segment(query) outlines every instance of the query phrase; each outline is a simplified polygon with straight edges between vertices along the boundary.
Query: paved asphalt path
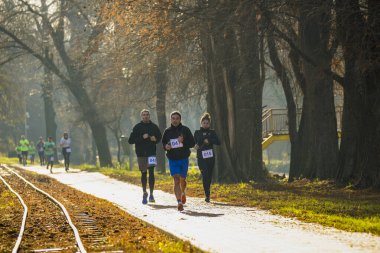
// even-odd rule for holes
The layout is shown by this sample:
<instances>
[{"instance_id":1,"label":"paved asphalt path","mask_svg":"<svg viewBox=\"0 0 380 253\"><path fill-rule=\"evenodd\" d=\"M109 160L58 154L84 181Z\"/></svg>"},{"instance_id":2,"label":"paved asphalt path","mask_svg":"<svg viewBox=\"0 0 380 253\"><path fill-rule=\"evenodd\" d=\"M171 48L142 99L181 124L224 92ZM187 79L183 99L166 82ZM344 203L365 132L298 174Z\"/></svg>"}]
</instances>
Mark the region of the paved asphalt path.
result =
<instances>
[{"instance_id":1,"label":"paved asphalt path","mask_svg":"<svg viewBox=\"0 0 380 253\"><path fill-rule=\"evenodd\" d=\"M195 245L204 250L212 252L253 252L257 253L264 252L324 252L380 252L380 237L362 233L350 233L331 228L327 228L319 225L301 222L293 219L271 214L265 211L247 207L238 207L216 202L207 203L202 199L189 197L183 212L177 211L174 195L157 190L154 194L156 199L156 204L142 205L142 188L110 178L99 173L81 172L72 168L68 174L61 168L53 168L53 174L49 173L44 167L36 166L23 168L29 170L52 177L63 183L81 191L112 202L130 214Z\"/></svg>"}]
</instances>

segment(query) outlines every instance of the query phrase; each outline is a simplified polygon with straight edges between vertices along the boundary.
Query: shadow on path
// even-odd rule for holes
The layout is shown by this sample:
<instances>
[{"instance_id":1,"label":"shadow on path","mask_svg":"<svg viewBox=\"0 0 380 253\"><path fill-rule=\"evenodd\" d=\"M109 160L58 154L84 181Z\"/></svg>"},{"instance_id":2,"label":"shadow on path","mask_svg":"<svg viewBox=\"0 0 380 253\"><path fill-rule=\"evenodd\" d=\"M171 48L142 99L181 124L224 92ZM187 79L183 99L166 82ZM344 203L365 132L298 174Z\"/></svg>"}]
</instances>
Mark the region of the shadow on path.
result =
<instances>
[{"instance_id":1,"label":"shadow on path","mask_svg":"<svg viewBox=\"0 0 380 253\"><path fill-rule=\"evenodd\" d=\"M190 216L201 217L201 216L206 217L217 217L225 215L223 214L207 213L203 212L199 212L188 210L184 210L186 211L182 211L182 213Z\"/></svg>"},{"instance_id":2,"label":"shadow on path","mask_svg":"<svg viewBox=\"0 0 380 253\"><path fill-rule=\"evenodd\" d=\"M240 207L244 205L234 204L227 203L217 202L211 202L211 204L218 206L233 206Z\"/></svg>"},{"instance_id":3,"label":"shadow on path","mask_svg":"<svg viewBox=\"0 0 380 253\"><path fill-rule=\"evenodd\" d=\"M177 209L177 206L175 205L159 205L153 204L149 204L147 205L155 209Z\"/></svg>"},{"instance_id":4,"label":"shadow on path","mask_svg":"<svg viewBox=\"0 0 380 253\"><path fill-rule=\"evenodd\" d=\"M225 215L223 214L219 214L202 212L198 212L189 210L186 210L181 212L182 213L190 216L199 217L203 216L204 217L217 217ZM177 209L177 206L175 205L163 205L149 204L147 205L151 207L154 209L159 209L157 210L166 209Z\"/></svg>"}]
</instances>

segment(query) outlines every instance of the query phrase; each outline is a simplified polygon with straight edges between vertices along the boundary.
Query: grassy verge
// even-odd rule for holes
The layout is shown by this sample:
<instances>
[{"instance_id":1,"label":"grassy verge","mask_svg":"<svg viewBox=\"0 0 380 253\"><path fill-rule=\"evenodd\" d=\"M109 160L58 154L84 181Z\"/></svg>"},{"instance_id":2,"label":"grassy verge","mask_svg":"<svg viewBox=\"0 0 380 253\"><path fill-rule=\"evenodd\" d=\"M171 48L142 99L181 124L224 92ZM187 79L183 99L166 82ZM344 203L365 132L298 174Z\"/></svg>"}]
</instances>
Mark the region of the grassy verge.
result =
<instances>
[{"instance_id":1,"label":"grassy verge","mask_svg":"<svg viewBox=\"0 0 380 253\"><path fill-rule=\"evenodd\" d=\"M23 209L17 197L4 185L2 180L0 180L0 241L0 252L11 252L13 248L16 241L19 230L19 224L21 224L23 212ZM18 226L12 226L15 221Z\"/></svg>"},{"instance_id":2,"label":"grassy verge","mask_svg":"<svg viewBox=\"0 0 380 253\"><path fill-rule=\"evenodd\" d=\"M18 158L12 158L4 157L0 156L0 164L18 164L18 160L19 162Z\"/></svg>"},{"instance_id":3,"label":"grassy verge","mask_svg":"<svg viewBox=\"0 0 380 253\"><path fill-rule=\"evenodd\" d=\"M380 192L351 190L350 188L339 188L335 186L333 182L325 181L319 181L299 180L292 183L288 183L281 181L272 180L266 184L252 183L228 184L213 184L211 197L212 201L218 201L227 202L236 205L254 207L271 211L272 213L283 215L289 217L294 217L307 222L312 222L348 231L357 232L368 232L376 235L380 235ZM78 168L89 171L97 171L114 178L135 184L140 186L140 172L136 170L128 171L121 169L99 168L84 165ZM200 173L195 169L189 170L187 194L190 196L203 197L203 191ZM172 179L169 175L156 174L156 189L160 189L171 193L173 184Z\"/></svg>"}]
</instances>

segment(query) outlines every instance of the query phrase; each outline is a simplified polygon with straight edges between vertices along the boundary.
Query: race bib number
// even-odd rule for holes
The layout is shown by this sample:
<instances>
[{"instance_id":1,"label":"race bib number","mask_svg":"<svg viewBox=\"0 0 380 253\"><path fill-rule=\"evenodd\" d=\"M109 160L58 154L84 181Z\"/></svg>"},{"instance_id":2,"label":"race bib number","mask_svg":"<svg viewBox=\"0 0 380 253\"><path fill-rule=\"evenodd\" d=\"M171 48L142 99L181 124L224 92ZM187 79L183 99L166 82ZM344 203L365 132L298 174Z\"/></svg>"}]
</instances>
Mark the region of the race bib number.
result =
<instances>
[{"instance_id":1,"label":"race bib number","mask_svg":"<svg viewBox=\"0 0 380 253\"><path fill-rule=\"evenodd\" d=\"M213 151L211 148L210 150L206 150L202 151L202 157L205 159L213 157Z\"/></svg>"},{"instance_id":2,"label":"race bib number","mask_svg":"<svg viewBox=\"0 0 380 253\"><path fill-rule=\"evenodd\" d=\"M157 165L157 161L156 156L150 156L152 157L148 157L148 165Z\"/></svg>"},{"instance_id":3,"label":"race bib number","mask_svg":"<svg viewBox=\"0 0 380 253\"><path fill-rule=\"evenodd\" d=\"M71 153L71 148L67 148L66 151L67 153Z\"/></svg>"},{"instance_id":4,"label":"race bib number","mask_svg":"<svg viewBox=\"0 0 380 253\"><path fill-rule=\"evenodd\" d=\"M178 139L170 139L170 142L171 148L178 148L183 147L183 143L180 143Z\"/></svg>"},{"instance_id":5,"label":"race bib number","mask_svg":"<svg viewBox=\"0 0 380 253\"><path fill-rule=\"evenodd\" d=\"M40 148L39 151L40 152L44 151L44 149L42 148Z\"/></svg>"},{"instance_id":6,"label":"race bib number","mask_svg":"<svg viewBox=\"0 0 380 253\"><path fill-rule=\"evenodd\" d=\"M54 156L51 156L50 159L51 162L54 162Z\"/></svg>"}]
</instances>

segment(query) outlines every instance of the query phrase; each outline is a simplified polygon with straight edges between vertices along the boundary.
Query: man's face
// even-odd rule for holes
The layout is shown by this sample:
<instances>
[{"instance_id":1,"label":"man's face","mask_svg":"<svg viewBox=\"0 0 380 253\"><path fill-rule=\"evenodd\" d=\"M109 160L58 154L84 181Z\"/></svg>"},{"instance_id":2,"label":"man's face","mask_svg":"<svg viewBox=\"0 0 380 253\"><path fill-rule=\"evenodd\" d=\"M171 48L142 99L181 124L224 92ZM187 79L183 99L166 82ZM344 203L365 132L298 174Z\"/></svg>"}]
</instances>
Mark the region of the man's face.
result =
<instances>
[{"instance_id":1,"label":"man's face","mask_svg":"<svg viewBox=\"0 0 380 253\"><path fill-rule=\"evenodd\" d=\"M64 139L68 139L68 134L64 134Z\"/></svg>"},{"instance_id":2,"label":"man's face","mask_svg":"<svg viewBox=\"0 0 380 253\"><path fill-rule=\"evenodd\" d=\"M150 118L150 116L149 112L142 112L141 114L141 118L143 122L149 122Z\"/></svg>"},{"instance_id":3,"label":"man's face","mask_svg":"<svg viewBox=\"0 0 380 253\"><path fill-rule=\"evenodd\" d=\"M181 119L179 115L175 114L174 113L171 117L171 123L173 126L177 126L181 123Z\"/></svg>"}]
</instances>

